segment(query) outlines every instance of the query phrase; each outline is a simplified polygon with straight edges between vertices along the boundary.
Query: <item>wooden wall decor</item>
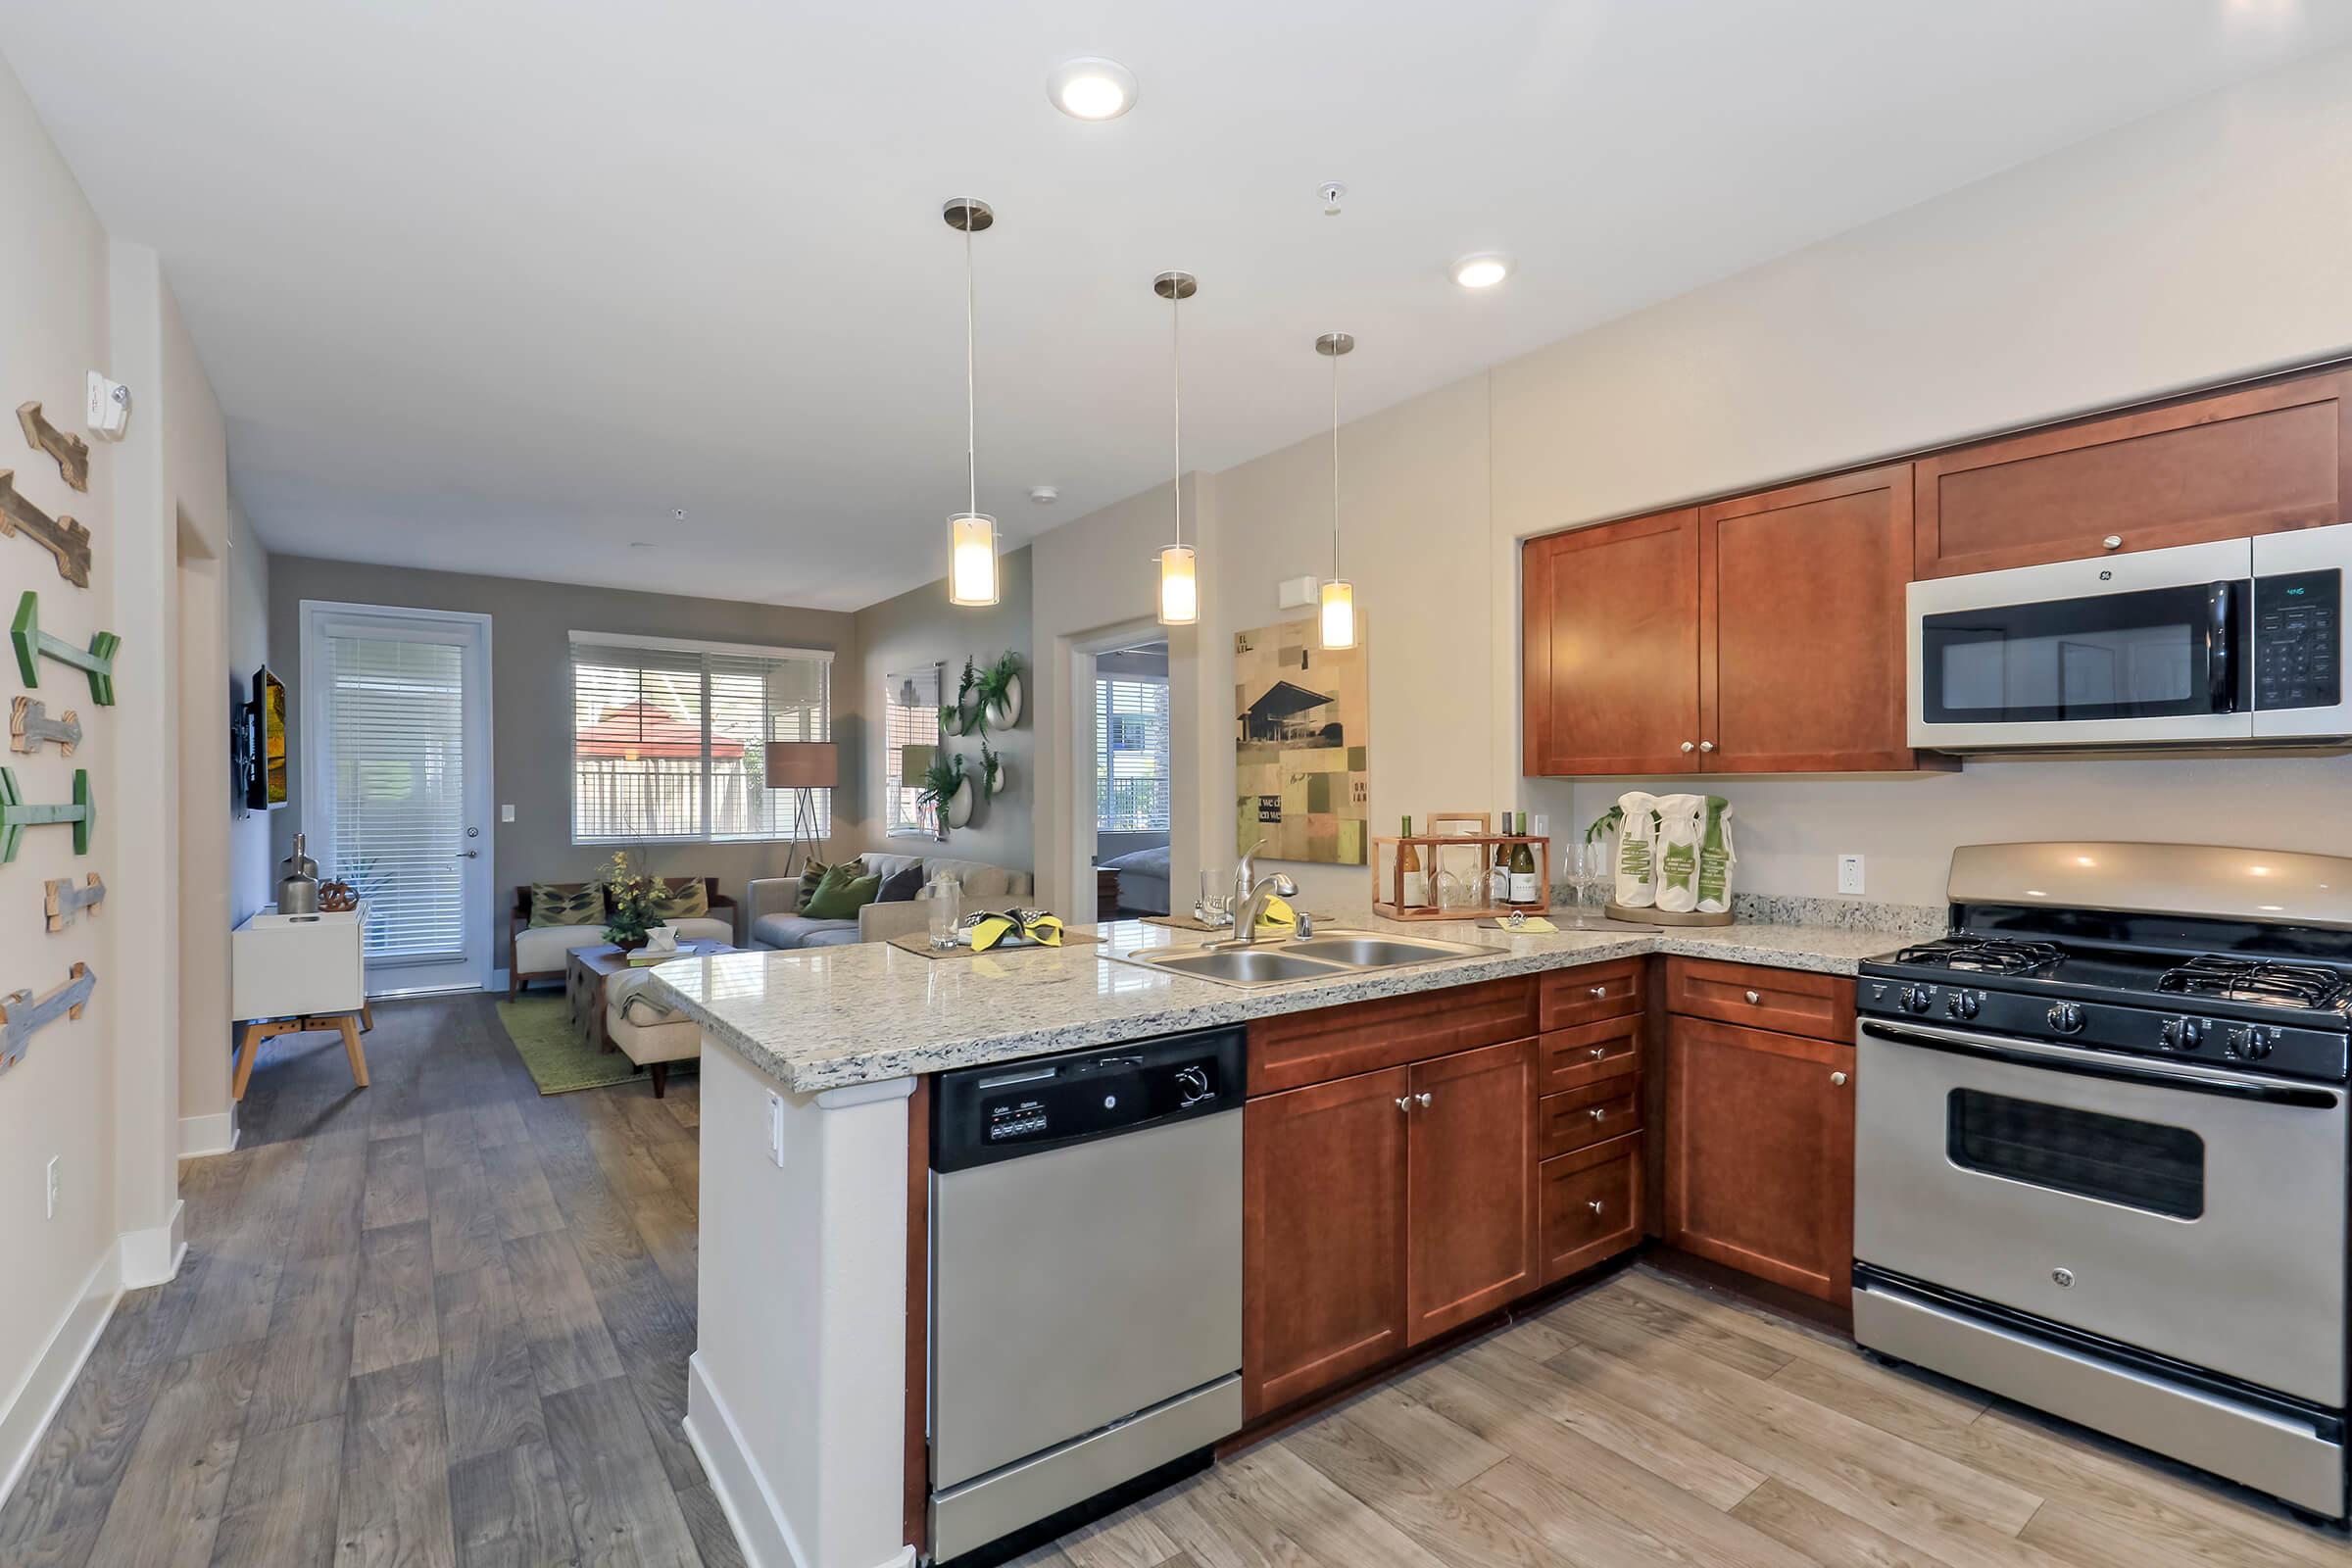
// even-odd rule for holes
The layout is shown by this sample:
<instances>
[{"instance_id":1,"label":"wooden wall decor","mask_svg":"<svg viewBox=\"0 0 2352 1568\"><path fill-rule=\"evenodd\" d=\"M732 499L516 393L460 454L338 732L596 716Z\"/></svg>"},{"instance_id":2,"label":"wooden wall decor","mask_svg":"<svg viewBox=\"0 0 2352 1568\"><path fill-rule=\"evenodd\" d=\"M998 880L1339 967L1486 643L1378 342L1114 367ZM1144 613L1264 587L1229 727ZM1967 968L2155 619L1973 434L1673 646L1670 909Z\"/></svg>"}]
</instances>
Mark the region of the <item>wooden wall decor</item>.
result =
<instances>
[{"instance_id":1,"label":"wooden wall decor","mask_svg":"<svg viewBox=\"0 0 2352 1568\"><path fill-rule=\"evenodd\" d=\"M45 883L45 895L47 929L53 933L63 931L79 911L86 908L93 914L99 912L108 892L99 874L92 871L78 886L69 878L52 879Z\"/></svg>"},{"instance_id":2,"label":"wooden wall decor","mask_svg":"<svg viewBox=\"0 0 2352 1568\"><path fill-rule=\"evenodd\" d=\"M73 963L68 981L37 1001L30 991L21 990L0 1000L0 1071L4 1071L24 1057L32 1035L61 1016L78 1020L95 987L96 977L85 962Z\"/></svg>"},{"instance_id":3,"label":"wooden wall decor","mask_svg":"<svg viewBox=\"0 0 2352 1568\"><path fill-rule=\"evenodd\" d=\"M74 586L88 588L91 560L90 536L86 527L70 516L51 517L19 493L14 486L13 469L0 469L0 536L13 536L21 531L55 556L60 575Z\"/></svg>"},{"instance_id":4,"label":"wooden wall decor","mask_svg":"<svg viewBox=\"0 0 2352 1568\"><path fill-rule=\"evenodd\" d=\"M76 713L69 710L59 719L49 719L43 702L23 696L13 699L9 729L11 749L22 754L38 754L44 741L54 741L63 756L72 757L82 736Z\"/></svg>"},{"instance_id":5,"label":"wooden wall decor","mask_svg":"<svg viewBox=\"0 0 2352 1568\"><path fill-rule=\"evenodd\" d=\"M55 426L46 417L37 399L20 405L17 412L21 426L29 446L46 453L56 461L63 478L74 491L87 493L89 448L82 439Z\"/></svg>"},{"instance_id":6,"label":"wooden wall decor","mask_svg":"<svg viewBox=\"0 0 2352 1568\"><path fill-rule=\"evenodd\" d=\"M121 644L120 636L107 630L95 633L86 652L38 628L37 592L28 589L21 600L11 632L22 679L28 688L38 688L38 657L43 656L85 671L90 684L92 700L99 707L114 706L113 659Z\"/></svg>"},{"instance_id":7,"label":"wooden wall decor","mask_svg":"<svg viewBox=\"0 0 2352 1568\"><path fill-rule=\"evenodd\" d=\"M28 805L22 801L13 769L0 766L0 865L15 860L24 827L37 825L72 824L74 854L87 854L95 813L86 768L74 771L73 805Z\"/></svg>"}]
</instances>

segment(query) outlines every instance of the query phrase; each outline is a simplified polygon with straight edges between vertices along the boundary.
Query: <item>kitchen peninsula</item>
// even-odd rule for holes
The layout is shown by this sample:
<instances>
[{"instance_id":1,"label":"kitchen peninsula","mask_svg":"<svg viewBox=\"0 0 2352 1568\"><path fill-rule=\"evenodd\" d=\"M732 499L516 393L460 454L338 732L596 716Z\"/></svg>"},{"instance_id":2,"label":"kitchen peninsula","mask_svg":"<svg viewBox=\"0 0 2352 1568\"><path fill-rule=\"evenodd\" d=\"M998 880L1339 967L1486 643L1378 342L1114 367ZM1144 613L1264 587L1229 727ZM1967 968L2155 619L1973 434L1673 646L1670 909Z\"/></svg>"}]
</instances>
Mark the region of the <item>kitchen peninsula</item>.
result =
<instances>
[{"instance_id":1,"label":"kitchen peninsula","mask_svg":"<svg viewBox=\"0 0 2352 1568\"><path fill-rule=\"evenodd\" d=\"M1837 1300L1849 1257L1852 983L1858 960L1941 929L1941 910L1913 910L1904 929L1750 922L1728 927L1535 935L1424 922L1408 933L1478 945L1482 955L1244 990L1113 959L1108 955L1201 943L1198 935L1128 922L1102 927L1103 944L935 961L883 945L710 956L662 966L654 984L703 1025L700 1342L690 1371L686 1426L745 1544L765 1564L866 1568L912 1560L923 1528L925 1198L931 1074L1217 1027L1248 1026L1253 1270L1242 1385L1250 1423L1390 1365L1416 1348L1664 1230L1642 1169L1672 1155L1669 1062L1696 1051L1710 1082L1737 1080L1739 1046L1764 1067L1735 1087L1759 1118L1803 1093L1796 1129L1823 1133L1822 1209L1800 1227L1832 1238L1834 1264L1770 1261L1756 1241L1731 1236L1712 1253L1778 1283ZM1332 1319L1331 1303L1267 1298L1315 1287L1265 1265L1292 1228L1329 1224L1311 1194L1286 1203L1278 1102L1327 1105L1359 1084L1380 1095L1498 1064L1508 1138L1466 1126L1445 1136L1500 1188L1492 1198L1516 1271L1483 1289L1414 1293L1409 1323L1399 1278L1395 1323L1333 1348L1282 1342L1278 1326ZM1458 1263L1480 1184L1455 1180L1442 1249ZM1399 1276L1407 1250L1400 1143L1396 1203L1382 1204ZM1380 1102L1382 1138L1401 1139L1409 1095ZM1328 1148L1298 1149L1300 1168L1329 1166ZM1697 1213L1680 1216L1692 1233L1722 1224ZM1550 1201L1574 1197L1572 1220Z\"/></svg>"}]
</instances>

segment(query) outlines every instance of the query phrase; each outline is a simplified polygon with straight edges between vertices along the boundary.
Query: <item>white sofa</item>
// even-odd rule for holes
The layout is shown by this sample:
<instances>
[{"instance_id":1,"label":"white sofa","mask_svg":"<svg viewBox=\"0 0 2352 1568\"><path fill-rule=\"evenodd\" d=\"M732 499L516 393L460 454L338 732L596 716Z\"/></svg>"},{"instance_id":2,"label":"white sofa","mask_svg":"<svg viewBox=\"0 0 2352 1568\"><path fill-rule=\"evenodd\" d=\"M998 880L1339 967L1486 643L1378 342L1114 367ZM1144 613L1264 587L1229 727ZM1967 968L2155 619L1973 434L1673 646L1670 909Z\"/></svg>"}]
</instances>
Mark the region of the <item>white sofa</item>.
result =
<instances>
[{"instance_id":1,"label":"white sofa","mask_svg":"<svg viewBox=\"0 0 2352 1568\"><path fill-rule=\"evenodd\" d=\"M574 949L605 945L602 920L592 924L530 927L530 888L518 886L509 933L509 998L514 999L525 985L541 980L564 981L568 954ZM710 909L708 916L666 922L682 941L711 941L733 945L737 939L735 920L737 905L717 892L717 878L705 878Z\"/></svg>"},{"instance_id":2,"label":"white sofa","mask_svg":"<svg viewBox=\"0 0 2352 1568\"><path fill-rule=\"evenodd\" d=\"M793 950L883 941L926 930L928 911L923 902L912 900L863 906L856 920L814 918L798 913L802 877L754 879L747 890L750 944L755 949ZM858 857L865 874L878 874L885 880L919 862L926 881L941 868L956 873L962 884L964 912L1031 900L1035 892L1030 873L973 861L938 857L868 852Z\"/></svg>"}]
</instances>

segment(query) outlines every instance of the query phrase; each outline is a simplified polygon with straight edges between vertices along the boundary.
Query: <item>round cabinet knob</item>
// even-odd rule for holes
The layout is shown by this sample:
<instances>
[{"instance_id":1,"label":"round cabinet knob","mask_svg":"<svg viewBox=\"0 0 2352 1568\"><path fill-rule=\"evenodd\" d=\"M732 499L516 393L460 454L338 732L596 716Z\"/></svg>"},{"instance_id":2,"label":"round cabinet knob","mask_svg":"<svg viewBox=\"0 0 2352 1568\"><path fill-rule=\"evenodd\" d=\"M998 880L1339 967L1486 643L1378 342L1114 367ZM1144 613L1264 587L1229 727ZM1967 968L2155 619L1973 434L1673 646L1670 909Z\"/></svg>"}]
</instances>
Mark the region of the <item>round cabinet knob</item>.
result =
<instances>
[{"instance_id":1,"label":"round cabinet knob","mask_svg":"<svg viewBox=\"0 0 2352 1568\"><path fill-rule=\"evenodd\" d=\"M2104 548L2110 551L2120 549L2124 542L2122 536L2110 534L2104 537L2102 541Z\"/></svg>"},{"instance_id":2,"label":"round cabinet knob","mask_svg":"<svg viewBox=\"0 0 2352 1568\"><path fill-rule=\"evenodd\" d=\"M1591 1211L1597 1215L1604 1211L1603 1201L1599 1200L1591 1200L1588 1204Z\"/></svg>"},{"instance_id":3,"label":"round cabinet knob","mask_svg":"<svg viewBox=\"0 0 2352 1568\"><path fill-rule=\"evenodd\" d=\"M1589 988L1589 994L1595 999L1605 999L1607 993L1605 985L1595 985Z\"/></svg>"},{"instance_id":4,"label":"round cabinet knob","mask_svg":"<svg viewBox=\"0 0 2352 1568\"><path fill-rule=\"evenodd\" d=\"M1831 1076L1831 1081L1834 1087L1843 1087L1848 1081L1848 1075L1842 1071L1835 1071Z\"/></svg>"},{"instance_id":5,"label":"round cabinet knob","mask_svg":"<svg viewBox=\"0 0 2352 1568\"><path fill-rule=\"evenodd\" d=\"M1716 749L1715 743L1708 741L1703 741L1699 743L1698 750L1702 753L1713 753Z\"/></svg>"},{"instance_id":6,"label":"round cabinet knob","mask_svg":"<svg viewBox=\"0 0 2352 1568\"><path fill-rule=\"evenodd\" d=\"M1592 1047L1589 1052L1590 1056L1595 1060L1605 1059L1607 1053L1605 1047Z\"/></svg>"},{"instance_id":7,"label":"round cabinet knob","mask_svg":"<svg viewBox=\"0 0 2352 1568\"><path fill-rule=\"evenodd\" d=\"M2062 1034L2072 1035L2080 1032L2084 1027L2084 1018L2080 1006L2076 1004L2063 1002L2054 1004L2048 1009L2047 1020L2051 1028Z\"/></svg>"},{"instance_id":8,"label":"round cabinet knob","mask_svg":"<svg viewBox=\"0 0 2352 1568\"><path fill-rule=\"evenodd\" d=\"M1593 1107L1590 1112L1592 1120L1597 1124L1605 1118L1605 1107Z\"/></svg>"},{"instance_id":9,"label":"round cabinet knob","mask_svg":"<svg viewBox=\"0 0 2352 1568\"><path fill-rule=\"evenodd\" d=\"M1681 743L1680 749L1683 753L1688 754L1694 752L1696 748L1695 744L1689 741Z\"/></svg>"},{"instance_id":10,"label":"round cabinet knob","mask_svg":"<svg viewBox=\"0 0 2352 1568\"><path fill-rule=\"evenodd\" d=\"M1396 1102L1396 1106L1400 1111L1409 1112L1413 1104L1412 1096L1398 1098Z\"/></svg>"},{"instance_id":11,"label":"round cabinet knob","mask_svg":"<svg viewBox=\"0 0 2352 1568\"><path fill-rule=\"evenodd\" d=\"M1759 1004L1761 1000L1760 993L1752 989L1744 991L1744 1000L1751 1004Z\"/></svg>"},{"instance_id":12,"label":"round cabinet knob","mask_svg":"<svg viewBox=\"0 0 2352 1568\"><path fill-rule=\"evenodd\" d=\"M1424 1091L1415 1097L1416 1103L1422 1108L1427 1108L1433 1103L1433 1094Z\"/></svg>"}]
</instances>

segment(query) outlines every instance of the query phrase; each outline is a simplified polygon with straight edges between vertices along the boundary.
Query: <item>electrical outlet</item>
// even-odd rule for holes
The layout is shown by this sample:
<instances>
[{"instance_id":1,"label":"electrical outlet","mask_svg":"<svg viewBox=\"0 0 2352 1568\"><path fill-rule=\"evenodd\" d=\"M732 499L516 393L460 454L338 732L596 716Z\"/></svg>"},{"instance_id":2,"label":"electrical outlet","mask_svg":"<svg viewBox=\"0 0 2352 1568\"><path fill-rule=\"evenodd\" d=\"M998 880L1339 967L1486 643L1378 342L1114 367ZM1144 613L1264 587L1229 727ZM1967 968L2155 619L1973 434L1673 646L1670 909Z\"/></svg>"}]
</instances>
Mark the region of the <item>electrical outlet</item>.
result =
<instances>
[{"instance_id":1,"label":"electrical outlet","mask_svg":"<svg viewBox=\"0 0 2352 1568\"><path fill-rule=\"evenodd\" d=\"M47 1161L45 1187L46 1218L54 1220L62 1194L61 1177L61 1156L53 1156Z\"/></svg>"},{"instance_id":2,"label":"electrical outlet","mask_svg":"<svg viewBox=\"0 0 2352 1568\"><path fill-rule=\"evenodd\" d=\"M1865 890L1864 857L1860 855L1846 854L1838 857L1838 891L1842 895L1861 895Z\"/></svg>"},{"instance_id":3,"label":"electrical outlet","mask_svg":"<svg viewBox=\"0 0 2352 1568\"><path fill-rule=\"evenodd\" d=\"M767 1095L769 1152L772 1162L780 1168L784 1165L784 1104L779 1094L771 1091Z\"/></svg>"}]
</instances>

